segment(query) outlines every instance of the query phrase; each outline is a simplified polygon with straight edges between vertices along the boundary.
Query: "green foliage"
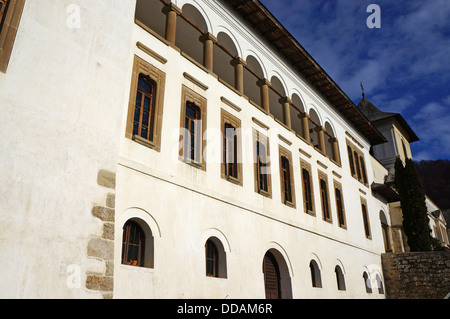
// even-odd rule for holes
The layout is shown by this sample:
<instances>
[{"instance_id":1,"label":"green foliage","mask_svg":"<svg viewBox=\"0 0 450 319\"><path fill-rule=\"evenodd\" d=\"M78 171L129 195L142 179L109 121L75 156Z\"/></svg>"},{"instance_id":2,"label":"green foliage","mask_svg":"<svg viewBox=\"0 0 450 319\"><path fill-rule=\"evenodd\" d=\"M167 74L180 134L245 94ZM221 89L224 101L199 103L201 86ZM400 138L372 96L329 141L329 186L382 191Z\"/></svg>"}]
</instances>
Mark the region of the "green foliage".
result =
<instances>
[{"instance_id":1,"label":"green foliage","mask_svg":"<svg viewBox=\"0 0 450 319\"><path fill-rule=\"evenodd\" d=\"M411 251L430 251L434 246L433 239L431 236L431 230L429 226L429 220L427 214L427 209L425 201L425 192L418 172L412 159L407 159L404 167L399 157L395 164L395 186L401 199L401 207L403 215L403 228L407 237L407 241Z\"/></svg>"}]
</instances>

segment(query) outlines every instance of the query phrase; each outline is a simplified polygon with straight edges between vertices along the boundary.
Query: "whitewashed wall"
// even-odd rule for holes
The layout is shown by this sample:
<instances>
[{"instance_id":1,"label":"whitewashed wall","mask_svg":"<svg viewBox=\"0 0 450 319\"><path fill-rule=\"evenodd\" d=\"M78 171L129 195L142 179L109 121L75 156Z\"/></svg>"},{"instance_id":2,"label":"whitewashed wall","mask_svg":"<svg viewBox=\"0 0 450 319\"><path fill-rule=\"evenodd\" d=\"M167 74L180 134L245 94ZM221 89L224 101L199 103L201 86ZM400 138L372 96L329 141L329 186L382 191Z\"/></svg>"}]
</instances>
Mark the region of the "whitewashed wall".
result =
<instances>
[{"instance_id":1,"label":"whitewashed wall","mask_svg":"<svg viewBox=\"0 0 450 319\"><path fill-rule=\"evenodd\" d=\"M97 184L97 174L100 169L115 171L119 142L122 108L128 97L126 93L129 83L129 59L134 12L134 1L109 1L73 0L26 1L7 74L0 73L0 134L2 138L0 145L1 162L0 171L1 182L0 199L0 298L95 298L100 296L84 289L85 275L90 266L90 261L86 256L86 248L90 237L101 235L102 230L100 221L91 215L92 204L105 202L107 190Z\"/></svg>"}]
</instances>

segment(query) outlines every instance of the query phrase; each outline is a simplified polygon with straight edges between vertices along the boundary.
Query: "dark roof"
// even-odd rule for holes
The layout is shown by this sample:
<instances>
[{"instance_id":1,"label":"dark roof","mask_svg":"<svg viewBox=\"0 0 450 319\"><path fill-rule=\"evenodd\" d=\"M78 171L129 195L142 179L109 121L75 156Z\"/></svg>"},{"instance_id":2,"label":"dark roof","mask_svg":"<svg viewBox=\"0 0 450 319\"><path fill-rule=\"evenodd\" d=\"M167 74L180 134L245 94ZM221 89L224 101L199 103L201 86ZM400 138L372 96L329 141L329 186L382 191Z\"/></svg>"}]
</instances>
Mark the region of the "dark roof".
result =
<instances>
[{"instance_id":1,"label":"dark roof","mask_svg":"<svg viewBox=\"0 0 450 319\"><path fill-rule=\"evenodd\" d=\"M381 196L386 199L388 203L390 203L400 201L400 198L398 194L393 188L386 184L372 183L371 187L372 191L376 192L377 193Z\"/></svg>"},{"instance_id":2,"label":"dark roof","mask_svg":"<svg viewBox=\"0 0 450 319\"><path fill-rule=\"evenodd\" d=\"M274 46L280 54L285 56L298 72L304 76L311 84L314 87L351 123L354 125L359 132L369 140L372 145L380 144L387 142L384 137L356 106L331 78L310 55L297 41L265 7L257 0L223 0L240 13L244 20L251 24L266 40Z\"/></svg>"},{"instance_id":3,"label":"dark roof","mask_svg":"<svg viewBox=\"0 0 450 319\"><path fill-rule=\"evenodd\" d=\"M376 122L386 119L396 119L399 123L405 130L408 135L408 142L412 143L419 140L419 139L415 133L405 120L402 115L398 113L394 113L384 112L379 109L364 97L358 104L357 107L361 112L363 112L368 119L369 120L376 125Z\"/></svg>"}]
</instances>

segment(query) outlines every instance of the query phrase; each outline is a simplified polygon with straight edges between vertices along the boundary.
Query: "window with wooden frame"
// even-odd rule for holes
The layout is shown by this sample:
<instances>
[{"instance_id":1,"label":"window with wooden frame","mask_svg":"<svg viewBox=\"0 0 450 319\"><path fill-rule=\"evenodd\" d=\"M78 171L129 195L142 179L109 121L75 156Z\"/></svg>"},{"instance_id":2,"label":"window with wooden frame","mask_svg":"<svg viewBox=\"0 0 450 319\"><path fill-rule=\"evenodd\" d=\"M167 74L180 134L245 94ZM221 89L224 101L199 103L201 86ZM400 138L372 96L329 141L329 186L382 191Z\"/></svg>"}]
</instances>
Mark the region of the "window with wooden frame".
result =
<instances>
[{"instance_id":1,"label":"window with wooden frame","mask_svg":"<svg viewBox=\"0 0 450 319\"><path fill-rule=\"evenodd\" d=\"M215 244L212 240L208 240L205 245L205 249L206 269L206 276L211 277L218 277L218 273L219 257L218 250Z\"/></svg>"},{"instance_id":2,"label":"window with wooden frame","mask_svg":"<svg viewBox=\"0 0 450 319\"><path fill-rule=\"evenodd\" d=\"M360 155L359 157L361 173L362 175L362 181L366 186L368 183L368 182L366 170L365 166L364 157Z\"/></svg>"},{"instance_id":3,"label":"window with wooden frame","mask_svg":"<svg viewBox=\"0 0 450 319\"><path fill-rule=\"evenodd\" d=\"M346 228L346 224L345 211L343 197L342 186L339 182L335 181L334 182L335 197L336 203L336 208L338 220L338 223L339 227L347 229Z\"/></svg>"},{"instance_id":4,"label":"window with wooden frame","mask_svg":"<svg viewBox=\"0 0 450 319\"><path fill-rule=\"evenodd\" d=\"M221 174L222 178L239 185L242 185L242 175L241 152L241 136L240 132L241 126L241 121L229 113L222 109L221 114L222 145L222 157Z\"/></svg>"},{"instance_id":5,"label":"window with wooden frame","mask_svg":"<svg viewBox=\"0 0 450 319\"><path fill-rule=\"evenodd\" d=\"M355 166L353 157L353 153L352 148L348 145L347 144L348 158L350 167L351 175L354 176L356 175Z\"/></svg>"},{"instance_id":6,"label":"window with wooden frame","mask_svg":"<svg viewBox=\"0 0 450 319\"><path fill-rule=\"evenodd\" d=\"M133 122L133 135L138 136L144 139L151 141L153 140L154 112L154 93L156 86L154 82L147 76L141 74L139 75L138 86L136 97L135 112Z\"/></svg>"},{"instance_id":7,"label":"window with wooden frame","mask_svg":"<svg viewBox=\"0 0 450 319\"><path fill-rule=\"evenodd\" d=\"M206 99L187 87L183 86L182 91L181 119L180 126L180 146L179 159L182 161L202 170L206 170L206 164L204 156L203 156L206 144L203 137L204 137L206 130Z\"/></svg>"},{"instance_id":8,"label":"window with wooden frame","mask_svg":"<svg viewBox=\"0 0 450 319\"><path fill-rule=\"evenodd\" d=\"M24 6L26 0L1 0L0 3L0 72L6 73L7 69L11 56L12 51Z\"/></svg>"},{"instance_id":9,"label":"window with wooden frame","mask_svg":"<svg viewBox=\"0 0 450 319\"><path fill-rule=\"evenodd\" d=\"M126 137L131 139L140 144L146 146L160 152L161 134L165 78L165 74L139 57L135 56L133 70L126 129Z\"/></svg>"},{"instance_id":10,"label":"window with wooden frame","mask_svg":"<svg viewBox=\"0 0 450 319\"><path fill-rule=\"evenodd\" d=\"M347 139L347 148L351 175L360 182L366 186L368 186L368 182L367 173L366 169L364 156L363 152Z\"/></svg>"},{"instance_id":11,"label":"window with wooden frame","mask_svg":"<svg viewBox=\"0 0 450 319\"><path fill-rule=\"evenodd\" d=\"M142 267L144 266L144 261L145 243L146 239L145 234L143 230L137 222L129 220L125 225L123 229L122 252L122 264L135 266Z\"/></svg>"},{"instance_id":12,"label":"window with wooden frame","mask_svg":"<svg viewBox=\"0 0 450 319\"><path fill-rule=\"evenodd\" d=\"M324 220L328 222L332 222L332 218L331 214L329 197L328 184L328 178L326 174L320 171L318 171L319 180L320 194L321 203L323 219Z\"/></svg>"},{"instance_id":13,"label":"window with wooden frame","mask_svg":"<svg viewBox=\"0 0 450 319\"><path fill-rule=\"evenodd\" d=\"M366 238L371 239L371 234L369 218L367 206L367 203L365 199L361 197L361 203L362 217L363 221L364 231Z\"/></svg>"},{"instance_id":14,"label":"window with wooden frame","mask_svg":"<svg viewBox=\"0 0 450 319\"><path fill-rule=\"evenodd\" d=\"M265 136L256 130L253 130L254 148L254 161L255 183L255 191L266 197L271 197L271 185L270 162L269 139Z\"/></svg>"},{"instance_id":15,"label":"window with wooden frame","mask_svg":"<svg viewBox=\"0 0 450 319\"><path fill-rule=\"evenodd\" d=\"M295 196L293 172L292 157L291 152L285 148L279 145L279 153L280 173L281 195L282 202L287 205L295 208Z\"/></svg>"},{"instance_id":16,"label":"window with wooden frame","mask_svg":"<svg viewBox=\"0 0 450 319\"><path fill-rule=\"evenodd\" d=\"M300 161L301 167L301 171L303 191L303 197L304 209L305 213L312 214L310 215L315 215L314 198L313 186L312 179L311 168L310 164L302 160Z\"/></svg>"}]
</instances>

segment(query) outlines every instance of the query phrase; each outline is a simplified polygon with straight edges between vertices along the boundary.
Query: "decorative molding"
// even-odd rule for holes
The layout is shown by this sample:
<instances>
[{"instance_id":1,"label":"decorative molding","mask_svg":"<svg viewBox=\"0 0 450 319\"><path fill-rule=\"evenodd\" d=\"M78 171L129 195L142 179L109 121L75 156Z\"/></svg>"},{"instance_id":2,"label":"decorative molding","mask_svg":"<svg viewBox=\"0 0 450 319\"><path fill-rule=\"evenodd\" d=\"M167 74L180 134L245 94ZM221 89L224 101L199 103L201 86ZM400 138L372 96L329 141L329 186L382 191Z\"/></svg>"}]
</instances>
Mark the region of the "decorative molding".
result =
<instances>
[{"instance_id":1,"label":"decorative molding","mask_svg":"<svg viewBox=\"0 0 450 319\"><path fill-rule=\"evenodd\" d=\"M300 148L299 147L299 151L300 153L308 158L311 158L311 155Z\"/></svg>"},{"instance_id":2,"label":"decorative molding","mask_svg":"<svg viewBox=\"0 0 450 319\"><path fill-rule=\"evenodd\" d=\"M332 173L333 175L340 179L343 177L335 171L333 169Z\"/></svg>"},{"instance_id":3,"label":"decorative molding","mask_svg":"<svg viewBox=\"0 0 450 319\"><path fill-rule=\"evenodd\" d=\"M226 98L222 96L221 98L220 98L222 102L233 109L238 112L241 112L242 110L242 109Z\"/></svg>"},{"instance_id":4,"label":"decorative molding","mask_svg":"<svg viewBox=\"0 0 450 319\"><path fill-rule=\"evenodd\" d=\"M209 89L209 87L198 80L191 75L186 72L184 72L183 75L186 79L190 81L205 91Z\"/></svg>"},{"instance_id":5,"label":"decorative molding","mask_svg":"<svg viewBox=\"0 0 450 319\"><path fill-rule=\"evenodd\" d=\"M252 117L252 121L259 126L266 130L268 130L271 128L265 124L254 117Z\"/></svg>"},{"instance_id":6,"label":"decorative molding","mask_svg":"<svg viewBox=\"0 0 450 319\"><path fill-rule=\"evenodd\" d=\"M143 44L142 43L138 41L136 44L137 47L142 51L158 61L159 62L163 64L165 64L169 61L163 57Z\"/></svg>"},{"instance_id":7,"label":"decorative molding","mask_svg":"<svg viewBox=\"0 0 450 319\"><path fill-rule=\"evenodd\" d=\"M329 167L327 166L323 163L318 160L317 159L317 164L323 168L326 169Z\"/></svg>"},{"instance_id":8,"label":"decorative molding","mask_svg":"<svg viewBox=\"0 0 450 319\"><path fill-rule=\"evenodd\" d=\"M292 145L292 142L287 139L280 134L278 134L278 138L285 143L290 146Z\"/></svg>"}]
</instances>

